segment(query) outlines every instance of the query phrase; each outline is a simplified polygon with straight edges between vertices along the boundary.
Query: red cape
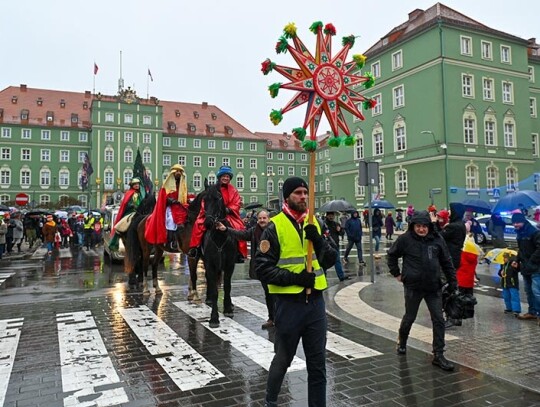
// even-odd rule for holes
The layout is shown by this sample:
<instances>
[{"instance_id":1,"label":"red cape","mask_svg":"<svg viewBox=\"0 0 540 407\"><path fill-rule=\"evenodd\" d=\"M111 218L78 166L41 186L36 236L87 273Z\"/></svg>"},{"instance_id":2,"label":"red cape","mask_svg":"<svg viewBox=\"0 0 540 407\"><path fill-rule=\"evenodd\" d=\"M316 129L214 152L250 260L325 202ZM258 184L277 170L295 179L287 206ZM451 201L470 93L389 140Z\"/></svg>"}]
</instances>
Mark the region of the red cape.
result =
<instances>
[{"instance_id":1,"label":"red cape","mask_svg":"<svg viewBox=\"0 0 540 407\"><path fill-rule=\"evenodd\" d=\"M165 226L166 205L167 201L167 194L165 189L161 188L159 192L156 204L152 213L148 218L146 222L145 235L145 239L152 244L163 244L167 243L167 232Z\"/></svg>"},{"instance_id":2,"label":"red cape","mask_svg":"<svg viewBox=\"0 0 540 407\"><path fill-rule=\"evenodd\" d=\"M114 224L112 229L111 230L111 235L114 235L115 229L116 224L124 217L124 214L127 204L131 199L136 190L132 189L128 189L130 190L126 191L123 199L120 206L116 219L115 224Z\"/></svg>"}]
</instances>

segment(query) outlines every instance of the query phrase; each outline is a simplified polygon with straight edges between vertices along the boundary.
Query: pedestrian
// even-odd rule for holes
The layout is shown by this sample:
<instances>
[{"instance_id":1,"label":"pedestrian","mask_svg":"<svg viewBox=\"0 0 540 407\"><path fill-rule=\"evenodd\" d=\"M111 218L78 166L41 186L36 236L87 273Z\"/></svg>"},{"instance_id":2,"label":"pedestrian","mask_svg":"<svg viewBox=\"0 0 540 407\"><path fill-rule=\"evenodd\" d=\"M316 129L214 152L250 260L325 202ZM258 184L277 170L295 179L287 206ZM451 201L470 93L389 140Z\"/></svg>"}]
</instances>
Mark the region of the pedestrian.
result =
<instances>
[{"instance_id":1,"label":"pedestrian","mask_svg":"<svg viewBox=\"0 0 540 407\"><path fill-rule=\"evenodd\" d=\"M383 216L379 208L377 208L373 211L372 220L372 237L375 241L375 256L377 259L377 253L379 250L380 242L382 235L382 228L384 224L383 220Z\"/></svg>"},{"instance_id":2,"label":"pedestrian","mask_svg":"<svg viewBox=\"0 0 540 407\"><path fill-rule=\"evenodd\" d=\"M64 218L60 218L60 221L58 227L61 237L61 247L64 248L68 248L69 246L69 241L71 234L72 236L72 231L70 227L69 226L68 220Z\"/></svg>"},{"instance_id":3,"label":"pedestrian","mask_svg":"<svg viewBox=\"0 0 540 407\"><path fill-rule=\"evenodd\" d=\"M6 236L8 227L7 226L7 222L5 218L1 218L3 219L0 219L0 259L2 259L4 252L5 254L6 246Z\"/></svg>"},{"instance_id":4,"label":"pedestrian","mask_svg":"<svg viewBox=\"0 0 540 407\"><path fill-rule=\"evenodd\" d=\"M462 220L463 218L463 206L458 203L450 203L449 221L443 228L440 233L446 243L451 256L453 265L456 270L459 268L461 257L461 253L467 232L466 228Z\"/></svg>"},{"instance_id":5,"label":"pedestrian","mask_svg":"<svg viewBox=\"0 0 540 407\"><path fill-rule=\"evenodd\" d=\"M42 231L44 242L46 244L49 257L52 253L55 241L55 237L57 230L57 226L54 220L52 215L47 215L46 222L43 226Z\"/></svg>"},{"instance_id":6,"label":"pedestrian","mask_svg":"<svg viewBox=\"0 0 540 407\"><path fill-rule=\"evenodd\" d=\"M436 220L435 229L437 231L441 231L449 222L450 212L444 209L438 212L436 216Z\"/></svg>"},{"instance_id":7,"label":"pedestrian","mask_svg":"<svg viewBox=\"0 0 540 407\"><path fill-rule=\"evenodd\" d=\"M336 261L334 265L335 270L339 281L344 281L350 279L350 277L344 273L343 268L341 263L339 246L340 238L345 235L345 230L341 228L341 225L335 221L335 212L327 212L323 223L326 228L330 242L336 251Z\"/></svg>"},{"instance_id":8,"label":"pedestrian","mask_svg":"<svg viewBox=\"0 0 540 407\"><path fill-rule=\"evenodd\" d=\"M535 213L534 211L533 219L536 223L540 223L540 208L536 208Z\"/></svg>"},{"instance_id":9,"label":"pedestrian","mask_svg":"<svg viewBox=\"0 0 540 407\"><path fill-rule=\"evenodd\" d=\"M37 220L34 218L30 216L26 216L23 218L23 222L24 232L30 249L31 248L32 248L36 240L38 235L37 232Z\"/></svg>"},{"instance_id":10,"label":"pedestrian","mask_svg":"<svg viewBox=\"0 0 540 407\"><path fill-rule=\"evenodd\" d=\"M301 338L307 365L308 407L326 407L326 339L327 323L324 298L322 293L327 287L326 277L322 269L331 267L335 262L336 252L322 236L319 223L307 224L308 211L307 207L308 185L302 178L292 177L285 180L282 188L283 196L282 212L272 218L268 226L263 232L256 256L256 271L261 280L269 285L269 292L275 295L275 353L268 374L265 402L265 407L276 407L279 394L284 377L296 353L299 341ZM312 257L312 272L307 272L308 239L312 242L314 253Z\"/></svg>"},{"instance_id":11,"label":"pedestrian","mask_svg":"<svg viewBox=\"0 0 540 407\"><path fill-rule=\"evenodd\" d=\"M398 210L396 216L396 231L402 231L403 229L403 212L402 210Z\"/></svg>"},{"instance_id":12,"label":"pedestrian","mask_svg":"<svg viewBox=\"0 0 540 407\"><path fill-rule=\"evenodd\" d=\"M517 260L519 264L519 268L522 275L524 287L528 304L528 312L518 317L521 320L534 320L538 318L540 309L540 231L527 221L526 217L521 213L513 213L511 220L516 232L518 251Z\"/></svg>"},{"instance_id":13,"label":"pedestrian","mask_svg":"<svg viewBox=\"0 0 540 407\"><path fill-rule=\"evenodd\" d=\"M416 318L420 303L424 300L429 310L431 316L433 333L433 356L432 364L446 371L454 370L454 365L444 357L445 339L445 329L443 312L442 295L441 268L444 273L451 293L457 289L455 271L445 242L435 230L427 210L412 215L407 231L397 238L387 253L389 270L396 280L404 285L405 313L400 325L397 348L397 354L402 355L407 353L406 345L412 325ZM400 271L399 261L401 257L403 261Z\"/></svg>"},{"instance_id":14,"label":"pedestrian","mask_svg":"<svg viewBox=\"0 0 540 407\"><path fill-rule=\"evenodd\" d=\"M519 264L516 256L513 256L508 253L503 253L503 262L497 274L501 277L501 282L502 294L505 305L504 313L508 314L512 313L515 317L519 318L521 311L521 305L519 289L519 278L518 274L519 270Z\"/></svg>"},{"instance_id":15,"label":"pedestrian","mask_svg":"<svg viewBox=\"0 0 540 407\"><path fill-rule=\"evenodd\" d=\"M504 239L504 233L506 225L500 214L501 213L493 213L487 223L487 229L492 238L492 243L495 248L502 248L506 247Z\"/></svg>"},{"instance_id":16,"label":"pedestrian","mask_svg":"<svg viewBox=\"0 0 540 407\"><path fill-rule=\"evenodd\" d=\"M21 248L24 238L24 227L22 222L20 219L21 214L18 212L12 215L11 223L13 226L13 236L12 247L17 246L17 252L21 254Z\"/></svg>"},{"instance_id":17,"label":"pedestrian","mask_svg":"<svg viewBox=\"0 0 540 407\"><path fill-rule=\"evenodd\" d=\"M409 223L411 217L414 213L415 212L414 207L412 204L409 204L406 211L406 222Z\"/></svg>"},{"instance_id":18,"label":"pedestrian","mask_svg":"<svg viewBox=\"0 0 540 407\"><path fill-rule=\"evenodd\" d=\"M78 216L77 214L77 219L73 227L73 233L76 238L76 245L80 251L84 245L84 216L83 214L79 214Z\"/></svg>"},{"instance_id":19,"label":"pedestrian","mask_svg":"<svg viewBox=\"0 0 540 407\"><path fill-rule=\"evenodd\" d=\"M69 227L71 231L71 235L69 237L69 242L70 246L74 247L77 246L78 240L77 234L76 234L75 230L75 226L77 222L77 214L76 212L72 212L71 216L69 217L67 221Z\"/></svg>"},{"instance_id":20,"label":"pedestrian","mask_svg":"<svg viewBox=\"0 0 540 407\"><path fill-rule=\"evenodd\" d=\"M396 225L391 212L388 212L388 213L385 219L386 239L389 240L393 240L392 236L394 232L394 228Z\"/></svg>"},{"instance_id":21,"label":"pedestrian","mask_svg":"<svg viewBox=\"0 0 540 407\"><path fill-rule=\"evenodd\" d=\"M483 241L480 236L483 236L483 233L482 228L480 224L476 218L474 216L472 211L468 210L466 210L464 214L464 218L463 221L466 222L470 222L470 231L473 235L476 244Z\"/></svg>"},{"instance_id":22,"label":"pedestrian","mask_svg":"<svg viewBox=\"0 0 540 407\"><path fill-rule=\"evenodd\" d=\"M11 256L13 244L13 230L15 227L14 223L11 222L11 217L9 212L4 214L4 218L6 222L7 226L6 241L6 254Z\"/></svg>"},{"instance_id":23,"label":"pedestrian","mask_svg":"<svg viewBox=\"0 0 540 407\"><path fill-rule=\"evenodd\" d=\"M85 240L84 244L88 252L91 246L93 247L94 243L94 225L96 220L92 211L89 211L87 215L84 220L84 234ZM117 243L113 243L114 235L109 245L112 251ZM113 244L113 247L110 245Z\"/></svg>"},{"instance_id":24,"label":"pedestrian","mask_svg":"<svg viewBox=\"0 0 540 407\"><path fill-rule=\"evenodd\" d=\"M249 265L249 277L252 279L259 279L255 270L255 255L261 239L262 234L268 225L269 221L269 214L266 210L262 210L254 217L257 219L257 223L253 226L245 230L239 230L227 227L218 221L215 226L220 230L228 232L231 235L238 239L251 242L250 255L251 257ZM268 284L262 281L261 282L265 294L265 298L268 314L268 318L266 322L262 324L262 329L268 329L274 327L274 300L273 295L269 293Z\"/></svg>"},{"instance_id":25,"label":"pedestrian","mask_svg":"<svg viewBox=\"0 0 540 407\"><path fill-rule=\"evenodd\" d=\"M347 246L344 254L343 261L345 264L349 262L348 256L353 246L356 246L357 252L358 261L360 265L366 265L363 259L362 244L362 224L359 215L359 211L353 211L350 217L347 221L345 225L345 230L347 237Z\"/></svg>"}]
</instances>

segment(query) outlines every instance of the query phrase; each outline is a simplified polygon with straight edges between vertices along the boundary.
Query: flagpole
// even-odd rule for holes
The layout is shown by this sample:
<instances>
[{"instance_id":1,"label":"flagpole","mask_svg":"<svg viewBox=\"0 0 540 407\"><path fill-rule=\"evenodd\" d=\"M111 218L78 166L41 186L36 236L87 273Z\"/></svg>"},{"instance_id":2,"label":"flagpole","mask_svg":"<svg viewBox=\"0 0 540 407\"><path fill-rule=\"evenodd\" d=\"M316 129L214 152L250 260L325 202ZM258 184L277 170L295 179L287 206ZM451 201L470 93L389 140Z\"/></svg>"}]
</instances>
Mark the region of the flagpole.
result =
<instances>
[{"instance_id":1,"label":"flagpole","mask_svg":"<svg viewBox=\"0 0 540 407\"><path fill-rule=\"evenodd\" d=\"M96 75L95 68L96 64L94 59L93 74L93 93L95 96L95 83Z\"/></svg>"},{"instance_id":2,"label":"flagpole","mask_svg":"<svg viewBox=\"0 0 540 407\"><path fill-rule=\"evenodd\" d=\"M147 68L147 101L149 98L149 88L150 76L149 72L150 72L149 68Z\"/></svg>"}]
</instances>

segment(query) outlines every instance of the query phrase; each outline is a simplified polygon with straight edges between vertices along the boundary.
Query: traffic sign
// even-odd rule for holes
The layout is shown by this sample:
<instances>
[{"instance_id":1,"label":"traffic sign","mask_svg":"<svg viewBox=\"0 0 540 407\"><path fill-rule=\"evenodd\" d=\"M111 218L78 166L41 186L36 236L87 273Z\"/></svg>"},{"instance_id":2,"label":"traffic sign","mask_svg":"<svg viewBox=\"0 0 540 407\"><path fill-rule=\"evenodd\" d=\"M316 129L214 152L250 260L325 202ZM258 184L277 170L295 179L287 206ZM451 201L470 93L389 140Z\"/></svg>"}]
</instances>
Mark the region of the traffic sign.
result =
<instances>
[{"instance_id":1,"label":"traffic sign","mask_svg":"<svg viewBox=\"0 0 540 407\"><path fill-rule=\"evenodd\" d=\"M20 193L16 195L15 200L16 204L20 206L24 206L28 204L29 200L29 196L27 194L23 193Z\"/></svg>"},{"instance_id":2,"label":"traffic sign","mask_svg":"<svg viewBox=\"0 0 540 407\"><path fill-rule=\"evenodd\" d=\"M498 188L493 188L493 198L500 198L500 189Z\"/></svg>"}]
</instances>

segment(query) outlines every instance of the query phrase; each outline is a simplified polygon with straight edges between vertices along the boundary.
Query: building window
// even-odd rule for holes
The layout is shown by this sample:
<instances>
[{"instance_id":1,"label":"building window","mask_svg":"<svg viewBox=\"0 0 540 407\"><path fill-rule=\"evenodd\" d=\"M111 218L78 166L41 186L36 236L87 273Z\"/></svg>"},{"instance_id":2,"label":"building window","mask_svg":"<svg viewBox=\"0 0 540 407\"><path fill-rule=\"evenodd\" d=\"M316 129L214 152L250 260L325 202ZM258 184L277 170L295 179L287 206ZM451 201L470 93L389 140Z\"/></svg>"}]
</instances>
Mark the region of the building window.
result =
<instances>
[{"instance_id":1,"label":"building window","mask_svg":"<svg viewBox=\"0 0 540 407\"><path fill-rule=\"evenodd\" d=\"M105 131L105 142L114 142L114 132L109 130Z\"/></svg>"},{"instance_id":2,"label":"building window","mask_svg":"<svg viewBox=\"0 0 540 407\"><path fill-rule=\"evenodd\" d=\"M70 136L70 132L68 131L61 131L60 136L60 140L63 141L69 142Z\"/></svg>"},{"instance_id":3,"label":"building window","mask_svg":"<svg viewBox=\"0 0 540 407\"><path fill-rule=\"evenodd\" d=\"M41 140L50 140L51 138L51 134L50 130L41 130Z\"/></svg>"},{"instance_id":4,"label":"building window","mask_svg":"<svg viewBox=\"0 0 540 407\"><path fill-rule=\"evenodd\" d=\"M86 132L79 132L79 142L87 142L88 140L88 133Z\"/></svg>"},{"instance_id":5,"label":"building window","mask_svg":"<svg viewBox=\"0 0 540 407\"><path fill-rule=\"evenodd\" d=\"M114 188L114 171L111 169L106 169L104 172L104 189L107 190L113 190Z\"/></svg>"},{"instance_id":6,"label":"building window","mask_svg":"<svg viewBox=\"0 0 540 407\"><path fill-rule=\"evenodd\" d=\"M113 122L114 120L114 114L112 113L105 113L105 122Z\"/></svg>"},{"instance_id":7,"label":"building window","mask_svg":"<svg viewBox=\"0 0 540 407\"><path fill-rule=\"evenodd\" d=\"M222 160L222 165L226 166L230 166L230 158L228 157L224 157Z\"/></svg>"},{"instance_id":8,"label":"building window","mask_svg":"<svg viewBox=\"0 0 540 407\"><path fill-rule=\"evenodd\" d=\"M126 148L124 151L124 162L127 163L132 163L133 161L133 152L131 148Z\"/></svg>"},{"instance_id":9,"label":"building window","mask_svg":"<svg viewBox=\"0 0 540 407\"><path fill-rule=\"evenodd\" d=\"M271 152L267 152L267 159L272 160L273 158L273 153Z\"/></svg>"},{"instance_id":10,"label":"building window","mask_svg":"<svg viewBox=\"0 0 540 407\"><path fill-rule=\"evenodd\" d=\"M31 174L30 170L26 169L22 169L20 173L20 182L21 186L25 186L29 187L31 184Z\"/></svg>"},{"instance_id":11,"label":"building window","mask_svg":"<svg viewBox=\"0 0 540 407\"><path fill-rule=\"evenodd\" d=\"M67 170L64 169L59 172L59 186L62 187L68 187L69 185L69 176L70 174L68 170Z\"/></svg>"},{"instance_id":12,"label":"building window","mask_svg":"<svg viewBox=\"0 0 540 407\"><path fill-rule=\"evenodd\" d=\"M239 151L243 151L243 142L236 142L236 150Z\"/></svg>"},{"instance_id":13,"label":"building window","mask_svg":"<svg viewBox=\"0 0 540 407\"><path fill-rule=\"evenodd\" d=\"M407 194L408 190L408 186L407 171L402 169L397 171L396 170L395 180L395 184L396 194Z\"/></svg>"},{"instance_id":14,"label":"building window","mask_svg":"<svg viewBox=\"0 0 540 407\"><path fill-rule=\"evenodd\" d=\"M294 159L294 154L292 153L288 153L288 159L289 161L293 161Z\"/></svg>"},{"instance_id":15,"label":"building window","mask_svg":"<svg viewBox=\"0 0 540 407\"><path fill-rule=\"evenodd\" d=\"M307 160L307 155L306 153L302 153L300 157L300 160L304 162L308 161Z\"/></svg>"},{"instance_id":16,"label":"building window","mask_svg":"<svg viewBox=\"0 0 540 407\"><path fill-rule=\"evenodd\" d=\"M250 189L255 190L258 188L258 179L256 175L251 175L250 178Z\"/></svg>"},{"instance_id":17,"label":"building window","mask_svg":"<svg viewBox=\"0 0 540 407\"><path fill-rule=\"evenodd\" d=\"M215 168L216 166L216 158L214 157L208 157L208 167L211 168Z\"/></svg>"},{"instance_id":18,"label":"building window","mask_svg":"<svg viewBox=\"0 0 540 407\"><path fill-rule=\"evenodd\" d=\"M464 143L467 144L474 144L476 143L475 130L475 120L471 118L465 118L464 121Z\"/></svg>"},{"instance_id":19,"label":"building window","mask_svg":"<svg viewBox=\"0 0 540 407\"><path fill-rule=\"evenodd\" d=\"M244 189L244 178L242 174L239 174L236 178L236 185L237 189L242 190Z\"/></svg>"},{"instance_id":20,"label":"building window","mask_svg":"<svg viewBox=\"0 0 540 407\"><path fill-rule=\"evenodd\" d=\"M171 138L169 137L163 137L163 142L162 140L163 147L171 147Z\"/></svg>"},{"instance_id":21,"label":"building window","mask_svg":"<svg viewBox=\"0 0 540 407\"><path fill-rule=\"evenodd\" d=\"M44 169L40 171L40 186L45 187L46 187L50 186L51 182L51 175L50 170L46 169Z\"/></svg>"},{"instance_id":22,"label":"building window","mask_svg":"<svg viewBox=\"0 0 540 407\"><path fill-rule=\"evenodd\" d=\"M495 146L496 144L496 126L494 121L492 120L486 120L484 123L484 132L485 138L484 138L486 147L487 146Z\"/></svg>"},{"instance_id":23,"label":"building window","mask_svg":"<svg viewBox=\"0 0 540 407\"><path fill-rule=\"evenodd\" d=\"M257 169L257 159L250 159L250 169Z\"/></svg>"},{"instance_id":24,"label":"building window","mask_svg":"<svg viewBox=\"0 0 540 407\"><path fill-rule=\"evenodd\" d=\"M491 190L495 188L499 185L498 178L498 171L497 167L493 166L488 166L486 169L486 186L488 190Z\"/></svg>"},{"instance_id":25,"label":"building window","mask_svg":"<svg viewBox=\"0 0 540 407\"><path fill-rule=\"evenodd\" d=\"M86 154L87 154L87 151L78 151L78 163L84 163Z\"/></svg>"},{"instance_id":26,"label":"building window","mask_svg":"<svg viewBox=\"0 0 540 407\"><path fill-rule=\"evenodd\" d=\"M371 72L374 78L378 78L381 77L381 72L380 61L377 61L372 64L371 65Z\"/></svg>"},{"instance_id":27,"label":"building window","mask_svg":"<svg viewBox=\"0 0 540 407\"><path fill-rule=\"evenodd\" d=\"M379 195L385 195L385 178L384 173L380 172L379 172L379 176L378 191Z\"/></svg>"},{"instance_id":28,"label":"building window","mask_svg":"<svg viewBox=\"0 0 540 407\"><path fill-rule=\"evenodd\" d=\"M492 60L492 43L490 42L485 41L481 41L482 57L482 59L488 60Z\"/></svg>"},{"instance_id":29,"label":"building window","mask_svg":"<svg viewBox=\"0 0 540 407\"><path fill-rule=\"evenodd\" d=\"M535 71L533 66L528 66L528 70L529 82L535 82Z\"/></svg>"},{"instance_id":30,"label":"building window","mask_svg":"<svg viewBox=\"0 0 540 407\"><path fill-rule=\"evenodd\" d=\"M237 169L243 169L244 167L244 159L242 158L237 158L236 161L236 165Z\"/></svg>"},{"instance_id":31,"label":"building window","mask_svg":"<svg viewBox=\"0 0 540 407\"><path fill-rule=\"evenodd\" d=\"M513 167L509 167L507 168L506 169L506 185L507 191L515 191L517 186L518 180L517 169Z\"/></svg>"},{"instance_id":32,"label":"building window","mask_svg":"<svg viewBox=\"0 0 540 407\"><path fill-rule=\"evenodd\" d=\"M393 105L394 109L405 106L404 105L404 87L405 86L401 85L393 89Z\"/></svg>"},{"instance_id":33,"label":"building window","mask_svg":"<svg viewBox=\"0 0 540 407\"><path fill-rule=\"evenodd\" d=\"M356 138L356 142L354 152L354 160L359 160L364 158L364 150L363 135L360 131L355 134Z\"/></svg>"},{"instance_id":34,"label":"building window","mask_svg":"<svg viewBox=\"0 0 540 407\"><path fill-rule=\"evenodd\" d=\"M150 164L151 162L151 151L146 149L143 151L142 158L143 164Z\"/></svg>"},{"instance_id":35,"label":"building window","mask_svg":"<svg viewBox=\"0 0 540 407\"><path fill-rule=\"evenodd\" d=\"M308 175L308 171L307 167L301 167L301 176L306 176Z\"/></svg>"},{"instance_id":36,"label":"building window","mask_svg":"<svg viewBox=\"0 0 540 407\"><path fill-rule=\"evenodd\" d=\"M166 166L170 166L171 164L171 155L167 154L164 154L163 157L163 165Z\"/></svg>"},{"instance_id":37,"label":"building window","mask_svg":"<svg viewBox=\"0 0 540 407\"><path fill-rule=\"evenodd\" d=\"M21 138L24 139L31 139L31 129L23 129Z\"/></svg>"},{"instance_id":38,"label":"building window","mask_svg":"<svg viewBox=\"0 0 540 407\"><path fill-rule=\"evenodd\" d=\"M222 141L222 149L225 150L229 150L230 148L230 142L228 141Z\"/></svg>"},{"instance_id":39,"label":"building window","mask_svg":"<svg viewBox=\"0 0 540 407\"><path fill-rule=\"evenodd\" d=\"M394 131L395 133L395 145L396 151L405 151L406 149L406 138L405 127L401 126L402 127L396 127Z\"/></svg>"},{"instance_id":40,"label":"building window","mask_svg":"<svg viewBox=\"0 0 540 407\"><path fill-rule=\"evenodd\" d=\"M536 98L531 96L529 106L530 104L530 116L536 118L537 116Z\"/></svg>"},{"instance_id":41,"label":"building window","mask_svg":"<svg viewBox=\"0 0 540 407\"><path fill-rule=\"evenodd\" d=\"M201 147L201 140L199 139L194 139L193 142L193 148L195 148L200 149Z\"/></svg>"},{"instance_id":42,"label":"building window","mask_svg":"<svg viewBox=\"0 0 540 407\"><path fill-rule=\"evenodd\" d=\"M504 63L511 64L511 50L510 46L502 45L501 46L501 62Z\"/></svg>"},{"instance_id":43,"label":"building window","mask_svg":"<svg viewBox=\"0 0 540 407\"><path fill-rule=\"evenodd\" d=\"M124 189L128 188L129 187L129 183L133 177L133 171L129 169L126 169L123 174L123 179Z\"/></svg>"},{"instance_id":44,"label":"building window","mask_svg":"<svg viewBox=\"0 0 540 407\"><path fill-rule=\"evenodd\" d=\"M277 168L277 172L279 176L283 176L284 174L284 167L282 166L278 166Z\"/></svg>"},{"instance_id":45,"label":"building window","mask_svg":"<svg viewBox=\"0 0 540 407\"><path fill-rule=\"evenodd\" d=\"M509 104L513 103L513 86L512 82L502 82L502 99L503 103L507 103Z\"/></svg>"},{"instance_id":46,"label":"building window","mask_svg":"<svg viewBox=\"0 0 540 407\"><path fill-rule=\"evenodd\" d=\"M26 161L30 161L31 159L31 150L26 148L22 148L24 149L21 149L21 160Z\"/></svg>"},{"instance_id":47,"label":"building window","mask_svg":"<svg viewBox=\"0 0 540 407\"><path fill-rule=\"evenodd\" d=\"M466 185L466 189L469 190L478 190L479 188L479 174L478 167L474 165L470 164L466 166L465 170L466 174L465 173L466 179L465 178Z\"/></svg>"},{"instance_id":48,"label":"building window","mask_svg":"<svg viewBox=\"0 0 540 407\"><path fill-rule=\"evenodd\" d=\"M0 184L5 186L9 186L11 183L11 170L7 168L4 168L0 170Z\"/></svg>"},{"instance_id":49,"label":"building window","mask_svg":"<svg viewBox=\"0 0 540 407\"><path fill-rule=\"evenodd\" d=\"M274 191L274 184L273 180L269 179L267 181L267 190L269 193L273 193Z\"/></svg>"},{"instance_id":50,"label":"building window","mask_svg":"<svg viewBox=\"0 0 540 407\"><path fill-rule=\"evenodd\" d=\"M151 144L151 134L149 133L143 133L143 143L146 144Z\"/></svg>"},{"instance_id":51,"label":"building window","mask_svg":"<svg viewBox=\"0 0 540 407\"><path fill-rule=\"evenodd\" d=\"M208 149L215 149L215 144L216 146L215 140L208 140Z\"/></svg>"},{"instance_id":52,"label":"building window","mask_svg":"<svg viewBox=\"0 0 540 407\"><path fill-rule=\"evenodd\" d=\"M494 80L490 78L483 78L483 99L486 100L490 101L494 101Z\"/></svg>"},{"instance_id":53,"label":"building window","mask_svg":"<svg viewBox=\"0 0 540 407\"><path fill-rule=\"evenodd\" d=\"M178 147L181 148L185 148L186 146L186 139L184 138L179 138L178 141Z\"/></svg>"},{"instance_id":54,"label":"building window","mask_svg":"<svg viewBox=\"0 0 540 407\"><path fill-rule=\"evenodd\" d=\"M201 157L199 156L194 156L193 159L193 166L196 167L201 167Z\"/></svg>"},{"instance_id":55,"label":"building window","mask_svg":"<svg viewBox=\"0 0 540 407\"><path fill-rule=\"evenodd\" d=\"M534 157L538 157L539 155L539 136L537 133L533 133L532 135L531 133L531 143Z\"/></svg>"},{"instance_id":56,"label":"building window","mask_svg":"<svg viewBox=\"0 0 540 407\"><path fill-rule=\"evenodd\" d=\"M180 164L182 166L186 166L186 156L184 155L179 155L178 158L178 164Z\"/></svg>"},{"instance_id":57,"label":"building window","mask_svg":"<svg viewBox=\"0 0 540 407\"><path fill-rule=\"evenodd\" d=\"M41 149L40 152L40 157L42 162L50 162L51 150L49 149Z\"/></svg>"},{"instance_id":58,"label":"building window","mask_svg":"<svg viewBox=\"0 0 540 407\"><path fill-rule=\"evenodd\" d=\"M257 151L257 143L252 142L251 144L250 142L250 151L253 152Z\"/></svg>"},{"instance_id":59,"label":"building window","mask_svg":"<svg viewBox=\"0 0 540 407\"><path fill-rule=\"evenodd\" d=\"M383 133L379 131L376 131L373 135L373 155L376 156L382 155L384 154Z\"/></svg>"},{"instance_id":60,"label":"building window","mask_svg":"<svg viewBox=\"0 0 540 407\"><path fill-rule=\"evenodd\" d=\"M402 59L402 51L400 50L392 54L392 70L396 70L402 68L403 64Z\"/></svg>"},{"instance_id":61,"label":"building window","mask_svg":"<svg viewBox=\"0 0 540 407\"><path fill-rule=\"evenodd\" d=\"M288 176L294 176L295 173L294 168L293 166L288 166ZM322 174L322 171L321 172Z\"/></svg>"},{"instance_id":62,"label":"building window","mask_svg":"<svg viewBox=\"0 0 540 407\"><path fill-rule=\"evenodd\" d=\"M284 154L280 152L280 153L277 154L277 159L281 161L284 159Z\"/></svg>"},{"instance_id":63,"label":"building window","mask_svg":"<svg viewBox=\"0 0 540 407\"><path fill-rule=\"evenodd\" d=\"M60 150L60 162L69 162L69 159L70 155L68 150Z\"/></svg>"},{"instance_id":64,"label":"building window","mask_svg":"<svg viewBox=\"0 0 540 407\"><path fill-rule=\"evenodd\" d=\"M124 135L124 142L127 143L132 143L133 141L133 133L131 132L125 132Z\"/></svg>"},{"instance_id":65,"label":"building window","mask_svg":"<svg viewBox=\"0 0 540 407\"><path fill-rule=\"evenodd\" d=\"M472 38L470 37L464 36L460 36L461 50L461 54L467 56L471 56L473 55L472 44Z\"/></svg>"},{"instance_id":66,"label":"building window","mask_svg":"<svg viewBox=\"0 0 540 407\"><path fill-rule=\"evenodd\" d=\"M464 74L462 74L462 95L463 97L474 98L474 84L473 79L474 79L472 75Z\"/></svg>"},{"instance_id":67,"label":"building window","mask_svg":"<svg viewBox=\"0 0 540 407\"><path fill-rule=\"evenodd\" d=\"M113 162L114 158L114 151L112 147L106 147L104 153L104 161L107 162Z\"/></svg>"},{"instance_id":68,"label":"building window","mask_svg":"<svg viewBox=\"0 0 540 407\"><path fill-rule=\"evenodd\" d=\"M2 128L2 138L11 138L11 128Z\"/></svg>"},{"instance_id":69,"label":"building window","mask_svg":"<svg viewBox=\"0 0 540 407\"><path fill-rule=\"evenodd\" d=\"M125 114L124 117L124 122L128 124L132 124L133 122L133 115L131 114Z\"/></svg>"},{"instance_id":70,"label":"building window","mask_svg":"<svg viewBox=\"0 0 540 407\"><path fill-rule=\"evenodd\" d=\"M516 147L515 146L515 127L513 123L504 123L504 146L510 148Z\"/></svg>"},{"instance_id":71,"label":"building window","mask_svg":"<svg viewBox=\"0 0 540 407\"><path fill-rule=\"evenodd\" d=\"M143 125L151 125L151 116L146 115L144 116L143 117Z\"/></svg>"},{"instance_id":72,"label":"building window","mask_svg":"<svg viewBox=\"0 0 540 407\"><path fill-rule=\"evenodd\" d=\"M200 190L201 188L201 175L199 174L194 174L193 179L193 188L196 190Z\"/></svg>"},{"instance_id":73,"label":"building window","mask_svg":"<svg viewBox=\"0 0 540 407\"><path fill-rule=\"evenodd\" d=\"M217 183L215 172L214 174L213 172L208 175L208 181L209 185L213 185Z\"/></svg>"},{"instance_id":74,"label":"building window","mask_svg":"<svg viewBox=\"0 0 540 407\"><path fill-rule=\"evenodd\" d=\"M10 148L5 147L1 148L1 156L2 160L11 160L11 148Z\"/></svg>"},{"instance_id":75,"label":"building window","mask_svg":"<svg viewBox=\"0 0 540 407\"><path fill-rule=\"evenodd\" d=\"M374 116L382 114L382 98L381 94L377 94L373 96L373 99L376 103L375 107L372 110L372 116Z\"/></svg>"}]
</instances>

